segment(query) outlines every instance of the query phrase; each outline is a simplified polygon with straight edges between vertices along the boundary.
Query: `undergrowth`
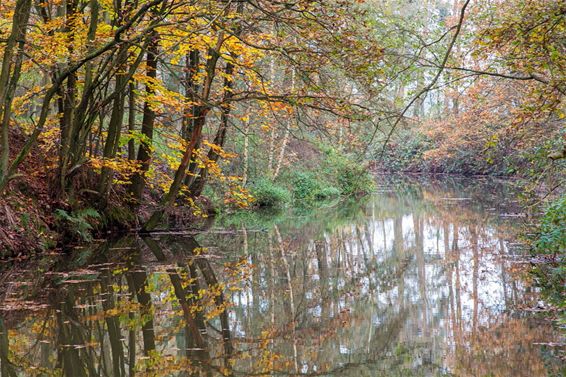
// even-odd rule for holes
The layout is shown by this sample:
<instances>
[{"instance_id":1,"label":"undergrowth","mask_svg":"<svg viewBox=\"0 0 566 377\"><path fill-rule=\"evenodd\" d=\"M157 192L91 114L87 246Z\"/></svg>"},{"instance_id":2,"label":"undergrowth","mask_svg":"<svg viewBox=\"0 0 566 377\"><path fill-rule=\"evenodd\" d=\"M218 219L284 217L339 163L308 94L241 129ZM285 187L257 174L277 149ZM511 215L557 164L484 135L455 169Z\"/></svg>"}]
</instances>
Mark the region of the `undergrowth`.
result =
<instances>
[{"instance_id":1,"label":"undergrowth","mask_svg":"<svg viewBox=\"0 0 566 377\"><path fill-rule=\"evenodd\" d=\"M537 281L537 285L541 287L543 296L547 301L558 309L560 325L566 327L566 195L562 195L559 199L551 203L546 209L542 218L540 226L533 244L533 253L535 257L544 258L543 263L537 263L534 272Z\"/></svg>"}]
</instances>

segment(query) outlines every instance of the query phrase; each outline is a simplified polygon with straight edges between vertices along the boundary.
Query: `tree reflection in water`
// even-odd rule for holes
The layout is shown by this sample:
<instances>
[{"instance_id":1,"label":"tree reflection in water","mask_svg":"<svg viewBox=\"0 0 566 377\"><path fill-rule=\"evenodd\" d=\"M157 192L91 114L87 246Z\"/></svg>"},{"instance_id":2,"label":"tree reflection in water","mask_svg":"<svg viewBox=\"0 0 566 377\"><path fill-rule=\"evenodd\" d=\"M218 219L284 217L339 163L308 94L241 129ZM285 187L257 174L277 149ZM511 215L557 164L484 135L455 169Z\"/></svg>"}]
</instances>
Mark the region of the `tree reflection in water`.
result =
<instances>
[{"instance_id":1,"label":"tree reflection in water","mask_svg":"<svg viewBox=\"0 0 566 377\"><path fill-rule=\"evenodd\" d=\"M542 376L550 372L559 373L560 362L551 356L558 350L536 344L557 339L551 325L528 316L517 308L531 305L533 290L516 276L516 251L513 247L513 227L499 215L508 210L495 193L502 188L479 184L465 189L437 182L418 185L399 184L364 201L309 212L310 216L284 215L241 221L232 217L226 225L198 235L174 234L123 237L29 263L24 271L20 266L7 266L1 278L0 361L2 376L212 376L249 375L418 376L422 375L497 376Z\"/></svg>"}]
</instances>

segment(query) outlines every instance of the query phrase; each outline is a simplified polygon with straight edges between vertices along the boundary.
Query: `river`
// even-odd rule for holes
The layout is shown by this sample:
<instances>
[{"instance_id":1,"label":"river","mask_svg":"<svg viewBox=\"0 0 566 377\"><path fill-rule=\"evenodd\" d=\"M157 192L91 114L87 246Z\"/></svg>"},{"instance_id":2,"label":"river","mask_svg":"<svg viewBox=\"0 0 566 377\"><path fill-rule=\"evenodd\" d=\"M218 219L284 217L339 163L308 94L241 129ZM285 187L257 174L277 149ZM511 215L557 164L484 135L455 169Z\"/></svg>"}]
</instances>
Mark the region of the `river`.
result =
<instances>
[{"instance_id":1,"label":"river","mask_svg":"<svg viewBox=\"0 0 566 377\"><path fill-rule=\"evenodd\" d=\"M505 182L451 179L419 180L381 178L376 194L344 202L325 204L322 208L271 212L239 213L208 220L206 230L191 232L180 230L144 235L127 235L27 260L3 263L0 284L0 361L2 376L399 376L541 376L560 373L561 364L552 343L560 339L552 324L534 313L540 306L540 299L525 273L528 261L517 238L524 218L511 185Z\"/></svg>"}]
</instances>

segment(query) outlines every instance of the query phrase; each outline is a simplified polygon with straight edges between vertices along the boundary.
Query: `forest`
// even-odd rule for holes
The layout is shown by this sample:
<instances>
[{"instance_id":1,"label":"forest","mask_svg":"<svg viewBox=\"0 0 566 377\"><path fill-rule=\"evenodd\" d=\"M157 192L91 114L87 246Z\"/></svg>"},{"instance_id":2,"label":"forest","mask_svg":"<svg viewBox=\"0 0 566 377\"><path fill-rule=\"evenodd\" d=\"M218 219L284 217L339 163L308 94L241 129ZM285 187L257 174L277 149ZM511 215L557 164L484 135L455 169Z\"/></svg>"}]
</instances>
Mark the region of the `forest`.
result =
<instances>
[{"instance_id":1,"label":"forest","mask_svg":"<svg viewBox=\"0 0 566 377\"><path fill-rule=\"evenodd\" d=\"M557 0L4 0L0 1L0 367L2 376L101 376L362 375L539 376L566 372L566 188L566 2ZM490 349L527 350L525 359L512 353L507 364L498 354L479 356L478 346ZM499 305L481 294L502 285ZM310 342L309 333L329 340L325 347ZM499 332L518 332L518 340L496 337ZM45 323L35 322L35 313L44 314ZM497 278L481 275L497 270Z\"/></svg>"}]
</instances>

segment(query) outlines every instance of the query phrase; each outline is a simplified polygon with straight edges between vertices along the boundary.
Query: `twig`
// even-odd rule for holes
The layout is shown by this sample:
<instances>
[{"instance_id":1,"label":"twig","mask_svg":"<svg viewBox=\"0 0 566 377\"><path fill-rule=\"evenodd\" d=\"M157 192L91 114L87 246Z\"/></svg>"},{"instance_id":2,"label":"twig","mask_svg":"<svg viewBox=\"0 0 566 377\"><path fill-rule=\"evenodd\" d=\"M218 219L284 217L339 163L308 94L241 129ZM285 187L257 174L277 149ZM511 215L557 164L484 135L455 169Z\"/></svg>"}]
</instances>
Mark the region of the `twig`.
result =
<instances>
[{"instance_id":1,"label":"twig","mask_svg":"<svg viewBox=\"0 0 566 377\"><path fill-rule=\"evenodd\" d=\"M449 44L448 48L440 65L437 73L429 84L420 91L405 107L394 123L385 140L379 156L380 161L383 157L387 144L388 144L397 126L401 121L406 113L410 108L420 97L431 89L435 85L446 66L446 64L449 58L458 36L460 33L463 23L466 9L471 0L467 0L461 8L459 19L454 35Z\"/></svg>"}]
</instances>

